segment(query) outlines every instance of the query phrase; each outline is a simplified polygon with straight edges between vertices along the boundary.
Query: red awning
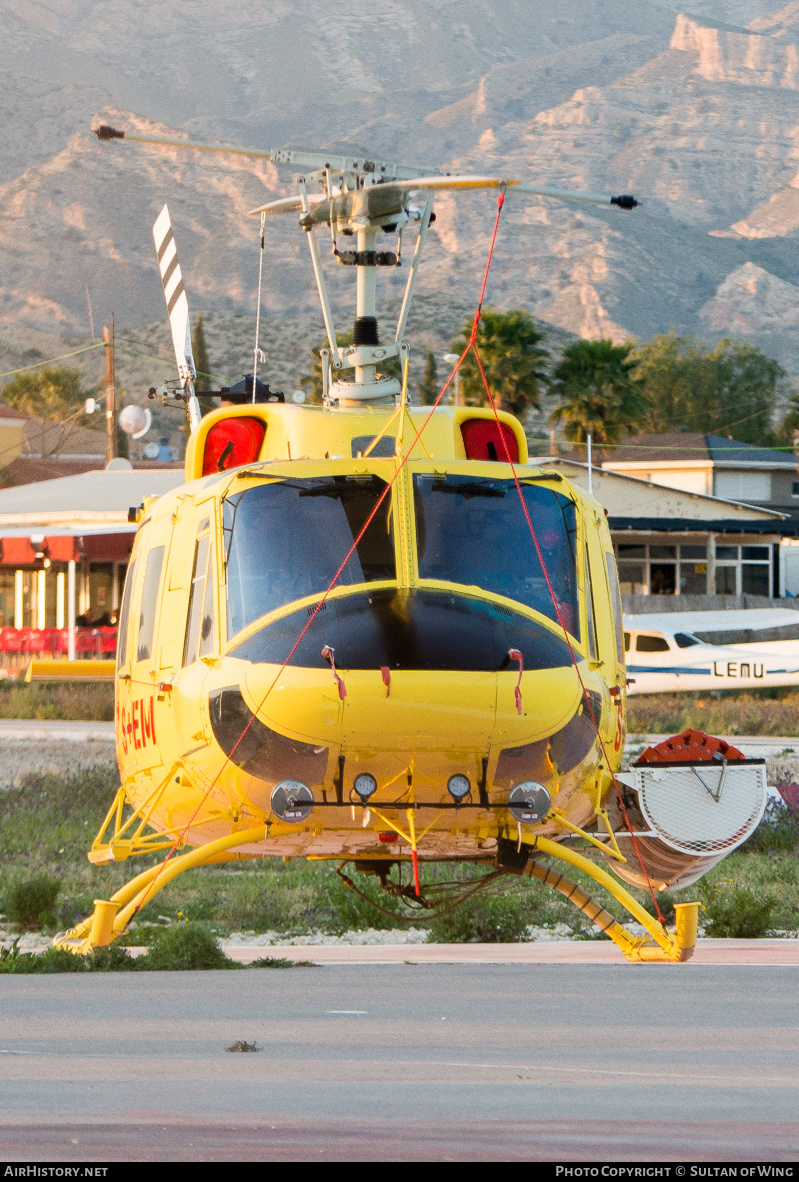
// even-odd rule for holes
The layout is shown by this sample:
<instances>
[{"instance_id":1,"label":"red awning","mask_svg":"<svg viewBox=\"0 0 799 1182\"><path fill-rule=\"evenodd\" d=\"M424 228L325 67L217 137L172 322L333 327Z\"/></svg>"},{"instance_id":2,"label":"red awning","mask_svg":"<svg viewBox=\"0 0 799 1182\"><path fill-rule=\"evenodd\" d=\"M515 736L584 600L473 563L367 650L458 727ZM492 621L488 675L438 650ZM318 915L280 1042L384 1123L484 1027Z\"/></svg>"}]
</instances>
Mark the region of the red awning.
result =
<instances>
[{"instance_id":1,"label":"red awning","mask_svg":"<svg viewBox=\"0 0 799 1182\"><path fill-rule=\"evenodd\" d=\"M63 563L80 559L83 554L89 562L128 562L134 536L133 532L88 534L83 536L69 534L63 535L47 535L34 541L28 536L0 536L0 565L17 567L34 565L41 562L44 556L52 562Z\"/></svg>"}]
</instances>

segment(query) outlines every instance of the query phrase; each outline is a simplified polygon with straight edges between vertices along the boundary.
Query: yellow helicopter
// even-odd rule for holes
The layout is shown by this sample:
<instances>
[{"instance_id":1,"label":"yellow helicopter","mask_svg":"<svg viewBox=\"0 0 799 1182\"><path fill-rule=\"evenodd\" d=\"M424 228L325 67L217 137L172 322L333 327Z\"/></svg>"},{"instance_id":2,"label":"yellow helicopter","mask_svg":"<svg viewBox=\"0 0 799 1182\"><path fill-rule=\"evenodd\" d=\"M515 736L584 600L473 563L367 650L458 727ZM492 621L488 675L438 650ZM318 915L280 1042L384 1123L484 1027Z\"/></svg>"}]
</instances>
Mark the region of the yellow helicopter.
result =
<instances>
[{"instance_id":1,"label":"yellow helicopter","mask_svg":"<svg viewBox=\"0 0 799 1182\"><path fill-rule=\"evenodd\" d=\"M634 208L634 198L565 192L501 177L450 176L373 160L286 149L269 152L130 134L102 126L98 137L272 159L298 171L297 194L252 211L263 227L269 215L295 213L308 242L329 344L322 352L323 404L286 402L253 375L221 394L223 405L202 417L192 355L189 311L168 210L160 213L153 232L180 377L150 394L187 412L190 429L183 487L142 504L121 607L116 678L116 729L121 786L88 856L97 865L166 850L165 859L136 876L55 943L80 953L112 942L164 885L189 868L227 860L300 857L351 862L409 901L424 901L419 864L453 862L535 877L565 894L633 960L686 960L695 946L698 904L679 904L674 933L641 906L620 880L656 891L688 885L753 832L765 803L765 768L695 731L650 751L631 772L620 773L625 734L625 671L619 587L610 533L600 504L556 473L529 463L523 426L500 409L444 405L445 386L434 408L409 405L406 323L437 190L495 189L498 219L506 194L523 193ZM356 312L352 346L339 347L315 228L327 228L337 262L355 268ZM376 269L399 265L402 234L415 224L416 240L399 318L391 340L382 344L376 314ZM635 936L547 861L577 867L611 893L647 933ZM380 233L399 237L396 252L377 249ZM394 358L401 363L402 381L380 372ZM608 869L582 851L587 842Z\"/></svg>"}]
</instances>

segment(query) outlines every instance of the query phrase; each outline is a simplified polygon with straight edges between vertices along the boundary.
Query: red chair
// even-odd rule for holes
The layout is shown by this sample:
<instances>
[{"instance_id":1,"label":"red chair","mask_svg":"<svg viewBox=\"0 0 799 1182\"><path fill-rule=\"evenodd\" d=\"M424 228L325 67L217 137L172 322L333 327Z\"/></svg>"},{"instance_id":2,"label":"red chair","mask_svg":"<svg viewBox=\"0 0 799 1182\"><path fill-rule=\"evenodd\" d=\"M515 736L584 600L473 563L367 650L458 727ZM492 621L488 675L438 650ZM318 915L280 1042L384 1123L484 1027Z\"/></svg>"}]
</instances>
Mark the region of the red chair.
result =
<instances>
[{"instance_id":1,"label":"red chair","mask_svg":"<svg viewBox=\"0 0 799 1182\"><path fill-rule=\"evenodd\" d=\"M78 629L76 640L76 654L91 659L99 656L99 631L92 629Z\"/></svg>"},{"instance_id":2,"label":"red chair","mask_svg":"<svg viewBox=\"0 0 799 1182\"><path fill-rule=\"evenodd\" d=\"M2 650L4 654L8 654L19 655L23 650L23 639L21 631L15 628L8 627L2 629Z\"/></svg>"},{"instance_id":3,"label":"red chair","mask_svg":"<svg viewBox=\"0 0 799 1182\"><path fill-rule=\"evenodd\" d=\"M46 651L46 629L31 628L26 630L26 646L24 651L30 655L40 655Z\"/></svg>"},{"instance_id":4,"label":"red chair","mask_svg":"<svg viewBox=\"0 0 799 1182\"><path fill-rule=\"evenodd\" d=\"M100 635L100 653L103 658L109 659L114 657L116 653L117 639L117 629L114 627L102 627L99 629Z\"/></svg>"}]
</instances>

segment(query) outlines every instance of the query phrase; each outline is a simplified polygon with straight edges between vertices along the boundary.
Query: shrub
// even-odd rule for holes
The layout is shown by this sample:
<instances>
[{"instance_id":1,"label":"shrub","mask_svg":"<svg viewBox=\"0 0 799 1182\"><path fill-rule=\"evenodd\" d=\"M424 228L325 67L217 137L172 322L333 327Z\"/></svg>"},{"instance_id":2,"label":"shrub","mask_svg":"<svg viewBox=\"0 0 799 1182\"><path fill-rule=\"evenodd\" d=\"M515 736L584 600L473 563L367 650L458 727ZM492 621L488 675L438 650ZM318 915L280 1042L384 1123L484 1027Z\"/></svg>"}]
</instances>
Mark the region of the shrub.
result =
<instances>
[{"instance_id":1,"label":"shrub","mask_svg":"<svg viewBox=\"0 0 799 1182\"><path fill-rule=\"evenodd\" d=\"M39 974L95 972L133 971L138 967L135 961L124 949L112 946L94 949L89 955L79 955L64 949L50 948L41 953L21 953L16 942L11 948L0 951L0 974Z\"/></svg>"},{"instance_id":2,"label":"shrub","mask_svg":"<svg viewBox=\"0 0 799 1182\"><path fill-rule=\"evenodd\" d=\"M71 973L86 971L81 958L65 950L50 948L40 954L20 953L16 943L11 950L4 950L0 956L0 974Z\"/></svg>"},{"instance_id":3,"label":"shrub","mask_svg":"<svg viewBox=\"0 0 799 1182\"><path fill-rule=\"evenodd\" d=\"M33 929L41 926L53 917L53 911L60 887L58 880L46 874L39 874L25 880L18 880L11 883L7 889L5 901L5 912L9 920L25 929Z\"/></svg>"},{"instance_id":4,"label":"shrub","mask_svg":"<svg viewBox=\"0 0 799 1182\"><path fill-rule=\"evenodd\" d=\"M220 947L215 937L199 922L185 922L158 932L155 936L152 947L147 955L139 959L137 968L156 971L182 970L233 969L243 967L228 958Z\"/></svg>"},{"instance_id":5,"label":"shrub","mask_svg":"<svg viewBox=\"0 0 799 1182\"><path fill-rule=\"evenodd\" d=\"M729 938L758 938L764 936L771 925L777 902L773 896L765 893L757 896L747 889L724 886L716 886L702 882L698 888L704 904L705 932L712 937Z\"/></svg>"},{"instance_id":6,"label":"shrub","mask_svg":"<svg viewBox=\"0 0 799 1182\"><path fill-rule=\"evenodd\" d=\"M534 921L529 901L524 895L489 893L483 890L449 912L431 921L429 929L429 941L440 943L464 943L468 942L509 943L521 942L525 938L527 926Z\"/></svg>"},{"instance_id":7,"label":"shrub","mask_svg":"<svg viewBox=\"0 0 799 1182\"><path fill-rule=\"evenodd\" d=\"M754 833L745 844L746 851L767 853L773 850L792 851L799 846L799 812L788 807L784 802L771 798L768 802L763 818Z\"/></svg>"}]
</instances>

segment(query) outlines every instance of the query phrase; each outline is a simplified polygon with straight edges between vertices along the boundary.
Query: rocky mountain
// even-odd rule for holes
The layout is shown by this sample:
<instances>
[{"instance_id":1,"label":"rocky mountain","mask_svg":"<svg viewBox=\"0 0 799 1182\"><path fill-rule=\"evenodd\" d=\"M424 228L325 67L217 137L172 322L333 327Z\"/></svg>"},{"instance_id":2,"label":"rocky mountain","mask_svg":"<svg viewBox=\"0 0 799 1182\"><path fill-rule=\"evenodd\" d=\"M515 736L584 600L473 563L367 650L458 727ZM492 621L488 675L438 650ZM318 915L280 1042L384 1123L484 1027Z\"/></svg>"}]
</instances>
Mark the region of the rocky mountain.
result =
<instances>
[{"instance_id":1,"label":"rocky mountain","mask_svg":"<svg viewBox=\"0 0 799 1182\"><path fill-rule=\"evenodd\" d=\"M799 376L799 2L773 12L760 0L708 0L693 17L666 1L576 0L562 7L536 0L381 0L368 11L348 0L332 9L318 0L245 9L229 0L203 0L169 9L150 0L132 6L116 0L0 0L0 104L0 373L15 368L30 351L79 345L89 332L89 299L97 326L114 310L119 331L168 363L166 340L157 328L132 329L162 320L162 301L150 225L168 199L192 307L210 312L218 364L245 365L251 355L259 229L246 210L290 190L291 175L268 164L99 142L87 131L93 119L151 132L276 145L284 142L361 147L384 157L480 172L493 171L580 189L633 192L644 202L634 213L508 196L487 297L498 306L525 306L553 328L556 342L569 335L643 338L672 329L714 339L729 333L756 342ZM491 196L439 197L437 219L421 275L416 366L426 347L443 350L477 297L493 216ZM306 247L292 218L270 221L265 249L265 340L277 381L292 386L307 369L307 343L322 336ZM330 263L330 279L346 327L353 303L344 272ZM389 307L397 307L404 272L381 272ZM131 390L152 362L122 359Z\"/></svg>"}]
</instances>

